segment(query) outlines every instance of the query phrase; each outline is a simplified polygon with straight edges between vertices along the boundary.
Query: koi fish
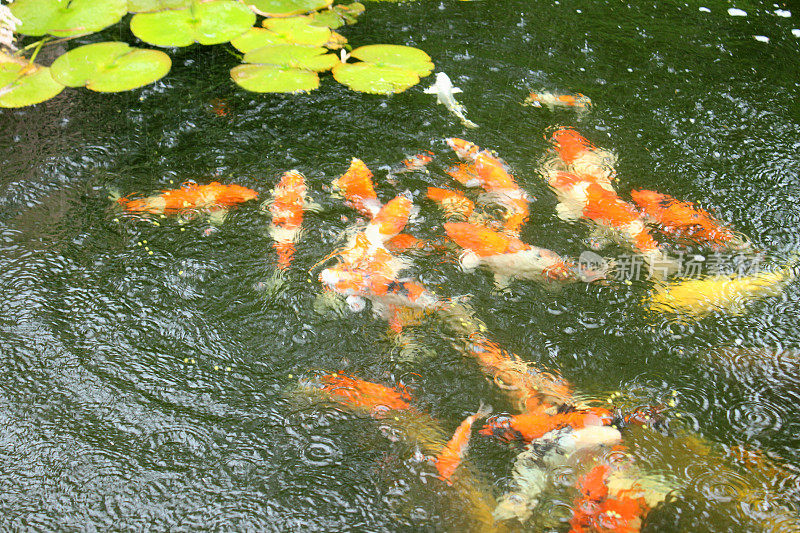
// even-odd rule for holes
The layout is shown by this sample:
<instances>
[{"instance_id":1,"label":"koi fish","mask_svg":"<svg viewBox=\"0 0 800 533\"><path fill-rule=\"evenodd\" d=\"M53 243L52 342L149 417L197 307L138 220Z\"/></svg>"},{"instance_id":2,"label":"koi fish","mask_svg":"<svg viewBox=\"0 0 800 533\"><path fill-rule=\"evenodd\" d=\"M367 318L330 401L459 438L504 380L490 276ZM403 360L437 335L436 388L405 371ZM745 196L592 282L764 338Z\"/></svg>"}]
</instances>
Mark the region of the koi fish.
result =
<instances>
[{"instance_id":1,"label":"koi fish","mask_svg":"<svg viewBox=\"0 0 800 533\"><path fill-rule=\"evenodd\" d=\"M550 140L558 156L558 161L550 161L550 166L554 166L556 169L569 171L583 178L587 178L597 182L601 186L610 189L616 174L614 167L616 163L616 156L611 152L600 149L572 128L559 128L552 133ZM562 168L558 168L560 161Z\"/></svg>"},{"instance_id":2,"label":"koi fish","mask_svg":"<svg viewBox=\"0 0 800 533\"><path fill-rule=\"evenodd\" d=\"M551 406L546 403L542 403L532 409L512 417L498 418L489 422L480 430L481 434L496 437L506 441L519 440L530 442L552 431L568 427L575 429L581 429L590 426L596 426L609 425L612 420L612 413L604 408L589 407L579 409L572 405ZM556 411L551 413L547 411Z\"/></svg>"},{"instance_id":3,"label":"koi fish","mask_svg":"<svg viewBox=\"0 0 800 533\"><path fill-rule=\"evenodd\" d=\"M649 509L643 497L632 497L628 495L628 491L612 494L609 489L608 483L611 467L606 464L600 464L578 479L577 486L582 495L574 503L573 517L570 521L571 528L570 533L582 533L592 531L600 531L612 533L635 533L641 530L642 517L646 515Z\"/></svg>"},{"instance_id":4,"label":"koi fish","mask_svg":"<svg viewBox=\"0 0 800 533\"><path fill-rule=\"evenodd\" d=\"M453 436L437 456L435 460L434 464L439 474L439 478L451 485L450 478L459 466L468 448L472 427L475 421L491 414L491 406L485 406L481 404L478 410L475 414L468 416L459 426L456 430Z\"/></svg>"},{"instance_id":5,"label":"koi fish","mask_svg":"<svg viewBox=\"0 0 800 533\"><path fill-rule=\"evenodd\" d=\"M360 159L353 158L350 167L346 173L332 182L332 186L341 192L345 199L345 203L371 219L381 209L381 204L376 195L372 181L373 174Z\"/></svg>"},{"instance_id":6,"label":"koi fish","mask_svg":"<svg viewBox=\"0 0 800 533\"><path fill-rule=\"evenodd\" d=\"M474 210L475 205L471 200L459 192L441 188L429 187L427 190L427 197L440 205L445 212L446 218L467 221Z\"/></svg>"},{"instance_id":7,"label":"koi fish","mask_svg":"<svg viewBox=\"0 0 800 533\"><path fill-rule=\"evenodd\" d=\"M461 260L462 268L469 270L480 265L486 265L495 275L496 284L503 286L511 278L527 279L542 282L562 282L593 281L604 276L603 272L591 272L564 259L554 252L527 244L517 238L499 233L485 227L467 223L445 223L444 227L449 237L466 251Z\"/></svg>"},{"instance_id":8,"label":"koi fish","mask_svg":"<svg viewBox=\"0 0 800 533\"><path fill-rule=\"evenodd\" d=\"M504 162L487 150L482 150L477 146L460 138L448 138L445 142L461 157L472 164L455 168L450 174L466 186L473 187L479 185L488 193L482 197L482 201L499 205L506 211L503 219L503 228L507 233L516 236L526 221L529 214L528 204L531 200L530 196L519 186L515 179L509 172Z\"/></svg>"},{"instance_id":9,"label":"koi fish","mask_svg":"<svg viewBox=\"0 0 800 533\"><path fill-rule=\"evenodd\" d=\"M443 71L436 74L436 83L423 91L427 94L437 94L437 104L442 104L461 121L463 125L469 128L476 128L479 126L466 118L464 106L457 102L454 97L454 94L463 92L460 88L454 87L449 77Z\"/></svg>"},{"instance_id":10,"label":"koi fish","mask_svg":"<svg viewBox=\"0 0 800 533\"><path fill-rule=\"evenodd\" d=\"M339 401L350 405L368 410L373 418L384 418L387 411L396 410L406 410L411 409L410 402L412 398L407 388L400 384L394 387L388 387L338 373L321 376L322 389Z\"/></svg>"},{"instance_id":11,"label":"koi fish","mask_svg":"<svg viewBox=\"0 0 800 533\"><path fill-rule=\"evenodd\" d=\"M270 234L274 241L274 246L278 255L278 267L282 270L288 268L295 253L295 242L299 235L303 218L303 212L305 204L306 187L303 175L294 169L283 174L276 188L272 191L273 201L269 208L272 215L272 224L270 228Z\"/></svg>"},{"instance_id":12,"label":"koi fish","mask_svg":"<svg viewBox=\"0 0 800 533\"><path fill-rule=\"evenodd\" d=\"M187 209L218 208L225 208L257 198L258 193L248 188L234 184L225 185L218 182L212 182L206 185L200 185L186 181L179 189L163 190L160 194L144 198L132 199L125 197L120 198L116 201L128 212L141 212L155 214L174 214Z\"/></svg>"},{"instance_id":13,"label":"koi fish","mask_svg":"<svg viewBox=\"0 0 800 533\"><path fill-rule=\"evenodd\" d=\"M633 205L621 199L613 189L607 188L595 181L565 172L560 172L550 176L549 183L556 192L559 202L556 208L559 218L567 221L583 219L592 222L600 232L610 235L615 240L641 254L649 265L654 275L662 275L674 271L676 267L673 261L667 259L660 247L648 230L642 218Z\"/></svg>"},{"instance_id":14,"label":"koi fish","mask_svg":"<svg viewBox=\"0 0 800 533\"><path fill-rule=\"evenodd\" d=\"M575 95L561 94L556 94L548 92L531 92L529 96L525 99L523 105L527 105L537 107L547 106L552 111L556 107L565 107L578 109L580 111L586 111L592 104L591 100L586 96L580 93Z\"/></svg>"},{"instance_id":15,"label":"koi fish","mask_svg":"<svg viewBox=\"0 0 800 533\"><path fill-rule=\"evenodd\" d=\"M632 199L642 210L648 219L658 223L664 232L689 239L696 242L710 244L715 247L722 247L734 245L739 246L744 244L731 229L712 217L708 212L694 207L691 203L679 201L669 195L647 190L632 190L631 195Z\"/></svg>"},{"instance_id":16,"label":"koi fish","mask_svg":"<svg viewBox=\"0 0 800 533\"><path fill-rule=\"evenodd\" d=\"M373 244L382 244L399 234L405 227L410 217L413 205L410 192L407 191L388 202L376 213L364 231L364 234L369 242Z\"/></svg>"},{"instance_id":17,"label":"koi fish","mask_svg":"<svg viewBox=\"0 0 800 533\"><path fill-rule=\"evenodd\" d=\"M407 172L421 171L425 170L427 165L432 162L434 153L428 150L428 151L416 155L401 161L402 167L392 172L395 174Z\"/></svg>"},{"instance_id":18,"label":"koi fish","mask_svg":"<svg viewBox=\"0 0 800 533\"><path fill-rule=\"evenodd\" d=\"M779 295L787 284L796 277L796 260L783 268L770 272L763 272L750 276L718 275L697 279L681 279L658 285L654 288L645 303L650 311L674 313L684 317L701 318L714 312L726 312L732 314L741 314L745 312L747 302L755 299Z\"/></svg>"}]
</instances>

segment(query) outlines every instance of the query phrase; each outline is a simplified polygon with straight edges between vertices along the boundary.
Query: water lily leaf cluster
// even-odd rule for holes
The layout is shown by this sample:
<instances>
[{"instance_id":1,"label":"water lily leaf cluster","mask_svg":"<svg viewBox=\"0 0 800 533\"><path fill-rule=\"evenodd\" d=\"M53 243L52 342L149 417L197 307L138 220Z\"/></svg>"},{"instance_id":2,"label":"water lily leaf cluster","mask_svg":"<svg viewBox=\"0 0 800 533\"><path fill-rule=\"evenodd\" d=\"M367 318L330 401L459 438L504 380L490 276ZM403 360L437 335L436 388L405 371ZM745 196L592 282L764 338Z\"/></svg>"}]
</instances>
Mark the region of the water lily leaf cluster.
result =
<instances>
[{"instance_id":1,"label":"water lily leaf cluster","mask_svg":"<svg viewBox=\"0 0 800 533\"><path fill-rule=\"evenodd\" d=\"M130 23L131 30L135 36L147 43L163 47L182 47L197 43L208 45L225 43L247 31L256 22L256 15L243 4L230 0L216 0L208 2L194 2L189 7L181 9L169 9L152 13L140 13L133 16Z\"/></svg>"},{"instance_id":2,"label":"water lily leaf cluster","mask_svg":"<svg viewBox=\"0 0 800 533\"><path fill-rule=\"evenodd\" d=\"M231 80L247 91L286 93L312 91L320 86L320 73L332 70L334 79L357 91L378 94L402 92L430 73L433 67L427 54L415 48L391 45L372 45L358 48L349 56L342 50L342 61L331 50L350 49L344 36L334 30L355 22L365 9L361 2L333 5L333 0L16 0L9 8L21 22L16 31L21 35L41 38L12 55L0 53L0 107L20 107L42 102L58 94L66 87L82 87L99 92L127 91L155 82L168 73L172 63L168 54L158 50L135 48L125 42L99 42L76 47L57 58L50 68L34 63L40 49L56 37L69 40L95 33L125 20L138 40L156 47L168 48L229 43L243 55L242 63L230 70ZM356 63L346 63L348 57L360 60ZM257 26L258 15L265 17ZM29 60L24 54L33 49Z\"/></svg>"}]
</instances>

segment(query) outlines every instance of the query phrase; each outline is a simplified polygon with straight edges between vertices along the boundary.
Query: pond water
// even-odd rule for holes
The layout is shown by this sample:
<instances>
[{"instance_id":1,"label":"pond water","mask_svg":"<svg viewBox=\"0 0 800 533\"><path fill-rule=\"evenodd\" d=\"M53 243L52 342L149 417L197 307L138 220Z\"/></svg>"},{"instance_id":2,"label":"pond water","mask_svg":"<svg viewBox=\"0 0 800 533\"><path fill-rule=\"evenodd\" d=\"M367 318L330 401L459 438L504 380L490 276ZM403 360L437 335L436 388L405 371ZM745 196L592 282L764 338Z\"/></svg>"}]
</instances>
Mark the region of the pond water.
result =
<instances>
[{"instance_id":1,"label":"pond water","mask_svg":"<svg viewBox=\"0 0 800 533\"><path fill-rule=\"evenodd\" d=\"M554 125L571 126L618 157L618 189L625 198L632 187L653 189L700 204L748 236L769 266L783 262L799 248L800 118L797 16L777 17L773 3L736 2L748 16L730 17L727 2L450 1L370 4L358 24L341 30L354 45L389 42L421 47L464 93L457 96L479 128L469 131L423 90L433 79L394 97L362 95L324 78L321 89L301 96L259 95L238 90L227 75L236 60L219 47L172 50L173 71L159 83L129 93L102 95L72 89L37 107L0 111L2 166L0 178L0 332L0 421L0 527L5 530L461 531L477 527L468 508L418 455L414 439L388 439L376 420L298 391L298 380L318 371L343 371L387 386L402 380L413 392L415 404L449 433L483 401L499 413L512 411L506 399L454 345L451 334L433 318L406 329L400 343L374 315L321 307L314 264L338 246L356 214L330 195L329 184L358 156L374 171L381 200L409 188L421 210L408 229L421 238L442 235L441 213L424 198L425 187L451 183L441 169L457 160L442 139L456 135L497 151L535 200L522 239L576 258L587 246L588 228L555 217L556 199L537 172ZM789 531L798 523L800 443L800 374L798 370L800 288L793 282L778 296L751 303L746 313L683 321L646 311L642 303L653 283L643 277L629 284L573 285L554 291L524 280L497 291L489 271L461 272L452 255L415 256L411 274L442 297L465 297L497 343L540 367L560 372L583 398L601 401L619 390L631 405L668 405L669 430L626 434L628 451L643 474L668 479L671 492L644 520L643 531ZM188 180L232 182L256 189L265 200L281 173L294 167L304 174L319 211L307 212L293 265L277 284L268 214L254 201L233 210L217 229L200 217L181 225L175 218L122 216L108 195L156 192ZM474 434L467 458L486 491L498 498L509 489L517 447ZM511 530L567 531L576 473L560 468L555 484L528 522L504 524ZM588 94L595 106L587 115L520 106L530 89ZM386 180L386 167L427 149L438 156L429 173L403 174L396 187ZM746 449L766 458L756 467L730 450ZM601 253L612 257L625 251L612 246Z\"/></svg>"}]
</instances>

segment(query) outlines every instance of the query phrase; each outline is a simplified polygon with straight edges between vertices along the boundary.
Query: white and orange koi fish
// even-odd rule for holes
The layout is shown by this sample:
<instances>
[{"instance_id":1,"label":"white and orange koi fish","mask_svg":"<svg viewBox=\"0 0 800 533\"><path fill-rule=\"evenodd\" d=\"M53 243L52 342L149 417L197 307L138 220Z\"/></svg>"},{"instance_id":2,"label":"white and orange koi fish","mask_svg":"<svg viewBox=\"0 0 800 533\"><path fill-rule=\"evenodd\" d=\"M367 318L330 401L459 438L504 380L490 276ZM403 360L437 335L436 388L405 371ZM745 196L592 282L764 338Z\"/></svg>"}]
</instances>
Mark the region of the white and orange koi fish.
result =
<instances>
[{"instance_id":1,"label":"white and orange koi fish","mask_svg":"<svg viewBox=\"0 0 800 533\"><path fill-rule=\"evenodd\" d=\"M580 93L574 95L566 94L557 94L545 91L539 92L531 92L522 105L528 105L534 107L539 107L546 106L552 111L556 107L574 108L579 112L585 112L591 107L592 103L590 98Z\"/></svg>"},{"instance_id":2,"label":"white and orange koi fish","mask_svg":"<svg viewBox=\"0 0 800 533\"><path fill-rule=\"evenodd\" d=\"M503 162L487 150L482 150L471 142L456 138L449 138L445 141L460 157L470 163L450 171L450 175L468 187L480 186L487 192L481 199L486 203L493 203L502 206L506 212L503 222L504 231L517 237L529 214L528 206L531 199L529 195L520 187Z\"/></svg>"},{"instance_id":3,"label":"white and orange koi fish","mask_svg":"<svg viewBox=\"0 0 800 533\"><path fill-rule=\"evenodd\" d=\"M350 166L346 173L332 182L333 187L341 193L345 199L345 203L367 217L372 218L381 209L381 202L379 201L375 192L372 180L373 174L360 159L353 158Z\"/></svg>"},{"instance_id":4,"label":"white and orange koi fish","mask_svg":"<svg viewBox=\"0 0 800 533\"><path fill-rule=\"evenodd\" d=\"M270 234L274 241L274 246L278 255L278 266L282 271L289 267L295 252L295 243L299 236L303 219L303 212L306 205L306 187L303 175L296 170L292 170L283 174L278 184L272 192L273 200L269 208L272 215L272 223L270 229Z\"/></svg>"},{"instance_id":5,"label":"white and orange koi fish","mask_svg":"<svg viewBox=\"0 0 800 533\"><path fill-rule=\"evenodd\" d=\"M510 278L528 279L546 283L563 282L591 281L602 278L605 273L592 273L578 268L575 264L562 258L557 254L549 250L529 245L516 238L493 231L483 226L467 223L445 223L444 227L449 237L466 251L462 258L462 267L468 270L484 264L495 274L496 283L500 286L505 286Z\"/></svg>"},{"instance_id":6,"label":"white and orange koi fish","mask_svg":"<svg viewBox=\"0 0 800 533\"><path fill-rule=\"evenodd\" d=\"M615 168L616 156L607 150L600 149L572 128L559 128L552 133L550 140L557 155L556 157L546 161L545 166L555 171L566 171L596 182L603 187L611 190L616 174Z\"/></svg>"}]
</instances>

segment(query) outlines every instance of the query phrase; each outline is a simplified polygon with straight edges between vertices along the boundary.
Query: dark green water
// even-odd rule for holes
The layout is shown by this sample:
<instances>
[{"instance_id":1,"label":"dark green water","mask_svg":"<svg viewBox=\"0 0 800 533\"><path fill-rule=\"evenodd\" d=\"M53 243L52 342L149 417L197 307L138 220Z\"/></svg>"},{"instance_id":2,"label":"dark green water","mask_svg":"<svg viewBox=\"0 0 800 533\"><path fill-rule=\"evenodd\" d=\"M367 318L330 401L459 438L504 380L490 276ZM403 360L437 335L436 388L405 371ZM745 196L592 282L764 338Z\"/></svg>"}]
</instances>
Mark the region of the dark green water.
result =
<instances>
[{"instance_id":1,"label":"dark green water","mask_svg":"<svg viewBox=\"0 0 800 533\"><path fill-rule=\"evenodd\" d=\"M391 98L356 94L329 79L308 96L261 96L239 90L227 77L236 60L219 47L178 49L171 74L154 86L114 96L71 90L35 108L1 111L0 252L0 505L2 530L462 531L470 522L443 484L422 481L432 467L413 460L413 443L386 440L374 420L293 396L299 377L315 370L340 370L386 384L402 379L413 389L419 405L450 431L483 400L502 412L510 407L433 320L408 330L414 350L402 352L386 334L386 323L368 313L315 312L314 301L322 288L306 271L335 246L354 214L325 190L356 156L374 170L383 201L395 194L380 167L430 148L445 162L455 161L441 139L456 135L497 151L536 200L522 239L575 257L586 248L587 228L554 217L555 197L536 175L549 127L573 125L596 144L618 153L619 191L650 187L711 209L748 236L767 256L785 260L800 244L800 173L799 40L790 34L800 20L772 15L772 3L737 2L749 17L729 17L724 2L500 2L370 3L360 23L342 30L353 45L388 42L422 47L465 93L458 96L480 129L468 132L423 89L431 80ZM443 296L468 295L496 341L528 360L559 371L579 390L596 399L621 390L644 405L665 402L677 391L673 432L695 434L716 451L737 445L763 450L791 466L800 464L800 378L798 371L800 292L795 282L781 296L754 303L743 316L718 315L684 325L646 314L641 303L650 285L645 279L628 286L571 286L555 293L521 281L498 294L487 271L466 274L437 256L417 259L412 273ZM270 217L253 202L234 211L215 233L200 219L181 226L173 219L159 219L160 226L114 211L109 191L150 193L190 179L235 182L258 190L265 199L281 173L293 167L303 172L322 211L306 214L304 236L285 284L278 290L258 290L274 273L275 256L267 230ZM669 473L681 487L645 521L645 531L758 531L757 513L729 497L731 482L707 459L665 453L637 455L642 469ZM507 488L515 450L475 435L469 457L498 496ZM398 187L411 189L423 210L408 229L420 237L442 234L440 212L422 200L424 187L449 183L435 166L431 175L405 174ZM584 92L596 105L587 117L520 106L529 89ZM795 512L800 493L796 473L763 482L764 498ZM227 117L211 112L215 98L227 102Z\"/></svg>"}]
</instances>

